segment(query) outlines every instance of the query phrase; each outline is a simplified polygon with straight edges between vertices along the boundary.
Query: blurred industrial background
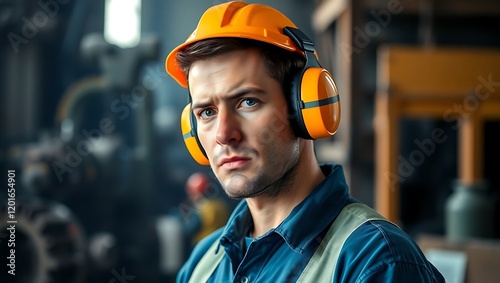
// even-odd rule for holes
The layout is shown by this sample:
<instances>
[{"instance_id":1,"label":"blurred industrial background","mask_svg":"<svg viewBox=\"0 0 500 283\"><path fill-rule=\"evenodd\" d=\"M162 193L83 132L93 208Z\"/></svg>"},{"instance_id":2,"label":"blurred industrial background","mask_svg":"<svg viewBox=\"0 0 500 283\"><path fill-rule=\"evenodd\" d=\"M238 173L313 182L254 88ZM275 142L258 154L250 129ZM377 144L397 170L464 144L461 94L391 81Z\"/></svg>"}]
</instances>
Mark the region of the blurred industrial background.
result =
<instances>
[{"instance_id":1,"label":"blurred industrial background","mask_svg":"<svg viewBox=\"0 0 500 283\"><path fill-rule=\"evenodd\" d=\"M223 1L167 0L0 0L0 165L3 183L0 193L0 282L26 283L171 282L187 254L180 248L185 240L169 217L174 211L182 214L186 180L192 172L203 171L211 174L208 168L197 165L185 148L180 131L180 114L187 101L186 90L177 85L164 71L164 60L170 50L186 39L205 9ZM342 101L342 122L338 134L330 139L317 141L318 157L323 162L336 162L344 164L352 194L380 211L417 239L423 235L434 235L438 239L487 240L490 259L498 264L500 229L500 177L498 173L500 116L500 2L493 0L468 1L406 0L264 0L247 2L269 4L290 17L316 44L321 62L335 77ZM7 274L8 254L8 170L15 170L16 234L16 277ZM469 282L483 271L469 265L467 273ZM441 242L435 246L464 251L468 241L448 247ZM217 195L231 205L235 203L219 191Z\"/></svg>"}]
</instances>

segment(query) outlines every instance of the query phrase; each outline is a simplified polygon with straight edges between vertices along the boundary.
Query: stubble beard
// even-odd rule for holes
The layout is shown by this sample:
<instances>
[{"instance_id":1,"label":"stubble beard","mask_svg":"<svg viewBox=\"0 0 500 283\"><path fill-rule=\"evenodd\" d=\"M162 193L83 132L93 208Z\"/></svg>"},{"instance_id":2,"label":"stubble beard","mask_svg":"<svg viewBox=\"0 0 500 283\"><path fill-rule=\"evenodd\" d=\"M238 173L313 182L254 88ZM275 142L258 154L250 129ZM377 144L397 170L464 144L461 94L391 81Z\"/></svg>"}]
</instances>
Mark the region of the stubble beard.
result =
<instances>
[{"instance_id":1,"label":"stubble beard","mask_svg":"<svg viewBox=\"0 0 500 283\"><path fill-rule=\"evenodd\" d=\"M298 141L293 144L290 152L286 156L282 156L279 158L287 158L286 163L282 165L282 170L276 172L274 168L270 167L272 172L261 171L256 174L252 179L242 174L234 174L227 184L220 184L228 196L229 198L238 199L250 198L263 195L269 197L274 198L290 189L294 182L298 174L298 168L300 152Z\"/></svg>"}]
</instances>

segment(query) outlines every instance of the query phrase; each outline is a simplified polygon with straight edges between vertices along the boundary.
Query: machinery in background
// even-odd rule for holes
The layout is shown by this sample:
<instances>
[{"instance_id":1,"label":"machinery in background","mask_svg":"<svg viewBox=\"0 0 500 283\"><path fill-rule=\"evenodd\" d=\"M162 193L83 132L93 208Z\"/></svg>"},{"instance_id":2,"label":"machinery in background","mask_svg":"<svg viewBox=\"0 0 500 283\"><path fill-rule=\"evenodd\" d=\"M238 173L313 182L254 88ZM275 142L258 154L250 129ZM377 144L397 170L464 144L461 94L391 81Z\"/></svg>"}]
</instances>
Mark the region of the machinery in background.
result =
<instances>
[{"instance_id":1,"label":"machinery in background","mask_svg":"<svg viewBox=\"0 0 500 283\"><path fill-rule=\"evenodd\" d=\"M25 283L63 283L128 282L137 277L137 282L169 282L173 277L172 273L180 264L174 259L169 260L167 271L161 269L166 262L165 239L158 238L176 234L176 240L181 241L179 224L162 217L153 209L153 167L152 98L148 85L138 81L140 69L145 61L157 58L158 52L158 40L153 37L143 38L137 47L122 49L106 43L99 34L86 36L82 42L82 53L84 57L98 62L103 75L84 79L72 85L64 94L57 110L57 130L44 131L38 141L29 143L13 143L0 155L2 163L18 173L16 199L16 276L11 278L7 271L4 256L0 269L0 282ZM2 195L0 206L0 242L6 228L7 220L6 202ZM5 255L10 248L4 243L0 243L0 254ZM33 90L33 97L42 95Z\"/></svg>"}]
</instances>

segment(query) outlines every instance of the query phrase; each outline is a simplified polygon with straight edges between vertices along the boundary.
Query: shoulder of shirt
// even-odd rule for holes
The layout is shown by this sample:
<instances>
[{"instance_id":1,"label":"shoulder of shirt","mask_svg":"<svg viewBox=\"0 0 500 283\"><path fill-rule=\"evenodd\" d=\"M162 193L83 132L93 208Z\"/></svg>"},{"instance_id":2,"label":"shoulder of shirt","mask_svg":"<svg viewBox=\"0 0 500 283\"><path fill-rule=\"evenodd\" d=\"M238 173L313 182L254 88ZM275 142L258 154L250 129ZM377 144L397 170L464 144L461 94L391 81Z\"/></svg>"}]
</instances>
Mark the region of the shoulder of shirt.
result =
<instances>
[{"instance_id":1,"label":"shoulder of shirt","mask_svg":"<svg viewBox=\"0 0 500 283\"><path fill-rule=\"evenodd\" d=\"M411 259L417 262L420 261L426 261L419 247L411 236L402 229L394 224L387 221L376 220L366 222L355 230L346 241L344 247L357 247L361 249L365 248L369 250L378 251L380 257L384 257L384 259L391 258L396 260L403 259Z\"/></svg>"},{"instance_id":2,"label":"shoulder of shirt","mask_svg":"<svg viewBox=\"0 0 500 283\"><path fill-rule=\"evenodd\" d=\"M214 242L219 240L223 231L225 227L222 227L217 230L211 233L211 234L199 241L193 249L187 260L183 265L179 271L177 275L177 283L184 282L188 282L194 269L203 256L212 245Z\"/></svg>"},{"instance_id":3,"label":"shoulder of shirt","mask_svg":"<svg viewBox=\"0 0 500 283\"><path fill-rule=\"evenodd\" d=\"M345 242L341 251L339 258L345 265L353 268L347 272L355 274L360 278L365 276L371 272L382 272L390 270L382 266L411 266L419 270L423 277L432 277L436 276L432 266L430 265L422 251L412 237L396 225L386 221L375 220L366 222L353 232Z\"/></svg>"}]
</instances>

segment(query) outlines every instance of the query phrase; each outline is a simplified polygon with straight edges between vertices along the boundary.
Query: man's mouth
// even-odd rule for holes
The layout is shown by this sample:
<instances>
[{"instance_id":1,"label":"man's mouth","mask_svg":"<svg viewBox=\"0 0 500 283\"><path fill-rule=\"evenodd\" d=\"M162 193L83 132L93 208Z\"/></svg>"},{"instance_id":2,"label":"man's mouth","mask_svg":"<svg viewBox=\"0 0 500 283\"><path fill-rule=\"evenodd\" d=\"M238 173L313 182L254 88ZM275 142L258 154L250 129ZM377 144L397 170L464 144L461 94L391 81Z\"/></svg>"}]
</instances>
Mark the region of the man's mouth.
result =
<instances>
[{"instance_id":1,"label":"man's mouth","mask_svg":"<svg viewBox=\"0 0 500 283\"><path fill-rule=\"evenodd\" d=\"M222 159L219 165L221 167L224 169L229 170L234 170L239 169L243 167L249 163L250 159L250 158L235 156L236 157L224 158Z\"/></svg>"}]
</instances>

